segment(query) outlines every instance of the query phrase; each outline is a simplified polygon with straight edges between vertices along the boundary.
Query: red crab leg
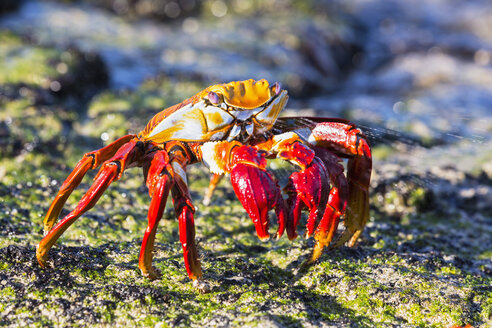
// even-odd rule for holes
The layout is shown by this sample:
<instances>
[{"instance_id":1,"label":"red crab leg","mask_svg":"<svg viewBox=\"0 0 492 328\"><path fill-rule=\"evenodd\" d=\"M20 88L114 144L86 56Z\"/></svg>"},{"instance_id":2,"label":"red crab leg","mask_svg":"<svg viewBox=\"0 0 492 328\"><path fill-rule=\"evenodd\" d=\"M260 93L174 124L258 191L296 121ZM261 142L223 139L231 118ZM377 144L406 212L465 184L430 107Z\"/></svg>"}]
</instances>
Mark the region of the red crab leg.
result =
<instances>
[{"instance_id":1,"label":"red crab leg","mask_svg":"<svg viewBox=\"0 0 492 328\"><path fill-rule=\"evenodd\" d=\"M349 157L347 174L349 194L345 222L347 228L334 246L339 246L348 241L348 244L351 248L356 242L363 230L369 216L369 187L372 168L372 161L370 149L366 138L361 131L352 125L338 122L326 122L316 124L309 139L310 143L314 145L330 149L345 157Z\"/></svg>"},{"instance_id":2,"label":"red crab leg","mask_svg":"<svg viewBox=\"0 0 492 328\"><path fill-rule=\"evenodd\" d=\"M178 216L180 237L181 244L182 244L185 266L190 279L195 280L200 279L202 275L201 266L195 242L195 234L194 215L195 209L192 203L187 184L186 169L187 158L184 151L173 152L172 167L174 174L175 183L172 189L172 194L173 202L176 214Z\"/></svg>"},{"instance_id":3,"label":"red crab leg","mask_svg":"<svg viewBox=\"0 0 492 328\"><path fill-rule=\"evenodd\" d=\"M284 203L279 186L270 174L266 170L266 165L265 152L257 150L249 146L239 146L232 149L232 158L230 163L231 171L231 180L234 190L240 201L252 220L255 226L257 234L260 240L267 240L271 237L268 232L269 224L268 211L274 208L278 221L278 229L275 238L277 239L281 237L285 228L286 213Z\"/></svg>"},{"instance_id":4,"label":"red crab leg","mask_svg":"<svg viewBox=\"0 0 492 328\"><path fill-rule=\"evenodd\" d=\"M200 278L202 274L200 261L198 257L198 253L195 242L194 208L183 204L183 195L179 192L173 194L173 199L175 203L175 210L178 215L179 224L180 240L183 250L183 255L186 269L190 279L194 280Z\"/></svg>"},{"instance_id":5,"label":"red crab leg","mask_svg":"<svg viewBox=\"0 0 492 328\"><path fill-rule=\"evenodd\" d=\"M136 136L134 135L127 135L117 140L105 147L92 152L86 153L80 161L79 161L74 169L64 182L48 210L44 220L44 234L46 235L51 229L56 222L66 201L72 192L79 184L88 170L96 168L100 163L105 161L115 154L116 151L124 144Z\"/></svg>"},{"instance_id":6,"label":"red crab leg","mask_svg":"<svg viewBox=\"0 0 492 328\"><path fill-rule=\"evenodd\" d=\"M141 247L139 258L139 268L144 276L152 280L157 279L158 275L157 271L153 268L152 263L155 236L159 221L160 221L164 212L169 191L173 184L172 169L169 163L169 157L166 151L161 150L152 154L152 158L147 161L144 165L150 165L146 178L146 183L149 190L149 195L152 197L148 213L148 225L145 231Z\"/></svg>"},{"instance_id":7,"label":"red crab leg","mask_svg":"<svg viewBox=\"0 0 492 328\"><path fill-rule=\"evenodd\" d=\"M311 257L307 263L311 263L315 261L321 256L323 248L329 245L337 229L340 217L345 212L348 196L348 188L347 181L343 173L343 166L338 162L340 161L338 157L330 152L322 148L315 147L316 156L322 160L326 168L329 175L332 187L329 194L325 212L316 230L315 235L316 244L315 245Z\"/></svg>"},{"instance_id":8,"label":"red crab leg","mask_svg":"<svg viewBox=\"0 0 492 328\"><path fill-rule=\"evenodd\" d=\"M203 200L203 204L207 206L210 204L213 193L221 179L222 179L223 175L217 174L212 174L212 177L211 175L209 186Z\"/></svg>"},{"instance_id":9,"label":"red crab leg","mask_svg":"<svg viewBox=\"0 0 492 328\"><path fill-rule=\"evenodd\" d=\"M112 181L119 179L125 167L128 167L134 160L137 141L131 140L120 148L113 157L104 163L97 175L94 182L86 193L79 202L75 209L72 211L49 231L40 242L37 248L36 254L38 261L43 268L46 265L47 253L56 241L71 224L84 213L95 205L103 193Z\"/></svg>"},{"instance_id":10,"label":"red crab leg","mask_svg":"<svg viewBox=\"0 0 492 328\"><path fill-rule=\"evenodd\" d=\"M319 159L315 159L315 154L313 150L301 143L298 135L292 132L288 132L280 135L276 135L264 142L255 145L255 148L274 154L278 157L291 162L299 166L301 171L293 173L289 179L289 183L284 189L289 196L287 203L289 210L289 217L286 228L289 239L293 239L297 237L295 230L301 215L301 211L307 206L310 212L308 222L307 236L311 236L323 215L330 188L327 182L328 176L326 169L323 164Z\"/></svg>"}]
</instances>

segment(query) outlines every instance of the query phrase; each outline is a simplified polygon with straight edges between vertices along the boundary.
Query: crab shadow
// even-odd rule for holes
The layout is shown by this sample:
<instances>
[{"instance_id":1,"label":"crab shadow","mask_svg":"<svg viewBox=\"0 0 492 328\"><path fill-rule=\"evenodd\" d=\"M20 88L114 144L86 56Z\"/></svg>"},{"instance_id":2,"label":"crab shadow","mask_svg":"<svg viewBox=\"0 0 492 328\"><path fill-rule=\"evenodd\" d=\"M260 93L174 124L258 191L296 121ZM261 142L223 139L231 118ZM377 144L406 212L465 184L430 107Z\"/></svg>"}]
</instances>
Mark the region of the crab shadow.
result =
<instances>
[{"instance_id":1,"label":"crab shadow","mask_svg":"<svg viewBox=\"0 0 492 328\"><path fill-rule=\"evenodd\" d=\"M0 249L0 259L11 264L10 268L2 273L2 278L13 284L20 294L26 295L33 290L49 294L61 287L71 295L70 303L63 297L47 300L48 304L53 302L63 310L62 316L66 315L73 320L79 318L74 309L84 312L88 323L97 323L101 314L85 305L95 302L109 309L117 308L117 300L128 302L138 302L145 306L149 296L165 308L171 303L203 302L203 296L194 290L183 290L179 292L157 282L148 282L142 277L130 278L126 281L111 281L103 284L109 264L114 271L137 271L139 261L133 260L114 262L114 254L123 255L129 252L125 246L114 243L108 243L97 247L59 245L51 251L50 268L44 269L40 268L35 259L35 247L11 246ZM253 253L264 250L254 246L244 246L234 252L219 252L205 259L205 278L213 287L209 297L214 301L227 303L232 308L244 306L244 301L241 297L245 290L259 295L267 294L257 300L251 299L255 314L260 320L273 323L281 326L302 327L302 322L292 315L278 313L279 302L287 302L301 308L304 319L315 325L334 322L331 318L335 318L336 322L363 327L372 327L370 318L357 314L337 301L335 297L327 295L297 283L304 276L304 272L293 274L294 262L289 268L281 269L269 260L249 261ZM180 251L170 256L155 258L154 262L157 267L168 265L176 266L177 271L182 271L182 278L174 283L189 284L184 267L178 260L181 256ZM163 320L171 320L170 325L188 325L193 323L188 314L186 305L174 319L167 318L165 311L155 314L163 316ZM32 282L26 285L14 282L15 276L24 273L32 275ZM212 315L212 320L224 323L231 322L230 313ZM39 301L19 298L17 307L29 302L39 305ZM229 270L223 269L229 265L236 266ZM95 292L105 296L93 296ZM171 247L158 244L157 247ZM269 294L274 299L268 299Z\"/></svg>"},{"instance_id":2,"label":"crab shadow","mask_svg":"<svg viewBox=\"0 0 492 328\"><path fill-rule=\"evenodd\" d=\"M263 255L270 249L261 245L247 245L235 240L232 249L212 252L206 249L200 249L203 254L204 277L213 287L209 296L204 296L192 289L177 289L166 284L147 281L138 274L137 246L127 247L131 244L139 245L139 240L122 243L111 242L96 247L59 245L50 251L52 268L41 269L35 261L35 247L11 246L0 249L0 261L9 263L8 268L0 273L0 281L7 281L7 287L12 287L18 295L28 295L34 291L50 294L60 288L70 293L70 302L63 296L46 300L62 309L62 315L75 322L84 312L84 320L88 323L98 323L102 315L90 308L92 303L104 306L109 310L118 308L119 300L126 302L136 302L145 306L149 298L163 306L154 314L171 325L190 325L194 323L190 317L190 308L186 305L171 319L165 310L179 304L198 303L200 307L206 302L222 303L233 309L212 314L210 320L224 326L232 324L231 316L239 314L246 303L252 307L255 317L262 321L278 326L301 327L307 321L313 325L333 324L354 327L372 327L373 323L370 317L359 313L340 302L334 294L329 295L318 288L320 283L331 288L337 288L336 279L328 272L321 272L319 280L310 286L302 281L309 278L313 271L301 266L307 255L296 258L283 269ZM156 247L171 255L154 257L154 264L158 267L173 266L176 270L176 276L170 277L176 284L190 284L181 260L182 254L177 249L180 243L170 244L157 243ZM323 254L319 261L341 258L351 262L363 261L377 251L363 245L353 249L343 247ZM128 279L103 282L106 278L109 264L112 271L128 271L134 273ZM17 307L32 307L35 315L40 301L30 297L18 297L15 301ZM296 304L291 313L279 314L279 308L284 309L285 304ZM20 283L16 276L31 275L31 281L27 284ZM245 300L243 295L246 291L252 294L251 300ZM395 317L398 322L405 324L405 320ZM117 263L116 258L129 259ZM346 270L348 275L354 274Z\"/></svg>"},{"instance_id":3,"label":"crab shadow","mask_svg":"<svg viewBox=\"0 0 492 328\"><path fill-rule=\"evenodd\" d=\"M259 254L269 251L266 247L256 245L250 246L243 246L238 249L239 255L234 261L235 268L230 270L213 269L218 266L214 263L230 260L232 255L238 255L233 252L219 252L214 255L215 259L206 259L211 261L205 275L206 279L213 282L218 286L213 292L218 293L225 302L233 303L240 297L245 289L259 295L268 295L274 299L260 297L255 304L258 312L261 316L262 320L271 321L281 326L302 327L303 323L297 319L296 315L305 316L308 322L316 326L333 323L342 324L349 326L366 327L373 327L372 320L368 317L357 313L340 302L336 297L323 292L316 288L316 282L310 287L300 281L308 277L308 268L301 265L308 256L303 256L293 261L285 268L281 268L272 261L264 258L258 258ZM295 309L302 309L300 313L278 314L278 309L281 303L287 303L296 304ZM360 257L354 251L351 256L355 259ZM330 281L323 281L324 285ZM230 292L236 289L239 292Z\"/></svg>"}]
</instances>

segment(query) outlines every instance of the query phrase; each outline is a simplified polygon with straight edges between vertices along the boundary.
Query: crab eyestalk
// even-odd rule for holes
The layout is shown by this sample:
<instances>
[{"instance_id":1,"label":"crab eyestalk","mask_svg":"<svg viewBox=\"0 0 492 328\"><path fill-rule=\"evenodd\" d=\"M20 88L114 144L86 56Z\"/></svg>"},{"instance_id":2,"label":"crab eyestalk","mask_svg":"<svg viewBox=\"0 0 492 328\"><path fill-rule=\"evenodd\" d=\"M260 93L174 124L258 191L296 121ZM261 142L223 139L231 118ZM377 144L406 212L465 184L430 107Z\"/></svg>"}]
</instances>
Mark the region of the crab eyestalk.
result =
<instances>
[{"instance_id":1,"label":"crab eyestalk","mask_svg":"<svg viewBox=\"0 0 492 328\"><path fill-rule=\"evenodd\" d=\"M272 95L278 96L282 90L282 87L280 82L275 82L273 86L271 88Z\"/></svg>"},{"instance_id":2,"label":"crab eyestalk","mask_svg":"<svg viewBox=\"0 0 492 328\"><path fill-rule=\"evenodd\" d=\"M215 105L219 104L220 100L220 98L218 94L216 92L210 91L208 94L208 99L210 102L211 103Z\"/></svg>"}]
</instances>

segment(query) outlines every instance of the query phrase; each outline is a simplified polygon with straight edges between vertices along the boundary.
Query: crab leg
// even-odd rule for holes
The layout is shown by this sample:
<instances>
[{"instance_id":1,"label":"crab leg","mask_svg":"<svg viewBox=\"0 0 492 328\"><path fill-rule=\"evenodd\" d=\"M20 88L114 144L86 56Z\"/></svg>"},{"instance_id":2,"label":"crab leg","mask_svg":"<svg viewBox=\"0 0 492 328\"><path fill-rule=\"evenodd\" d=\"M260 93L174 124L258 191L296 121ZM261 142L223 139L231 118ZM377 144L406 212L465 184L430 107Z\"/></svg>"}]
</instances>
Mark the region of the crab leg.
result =
<instances>
[{"instance_id":1,"label":"crab leg","mask_svg":"<svg viewBox=\"0 0 492 328\"><path fill-rule=\"evenodd\" d=\"M171 164L174 175L174 185L171 191L175 210L179 223L180 240L183 248L183 255L186 269L190 279L195 281L200 279L202 275L201 266L195 242L195 234L194 215L195 209L192 203L187 184L186 169L186 165L188 162L188 157L184 149L176 150L174 149L171 155Z\"/></svg>"},{"instance_id":2,"label":"crab leg","mask_svg":"<svg viewBox=\"0 0 492 328\"><path fill-rule=\"evenodd\" d=\"M345 212L348 196L348 188L347 181L343 173L343 166L339 164L340 159L335 155L325 149L321 148L315 147L316 156L322 160L329 176L332 187L329 194L325 212L316 230L315 235L316 244L315 245L311 257L308 261L308 263L312 263L318 259L321 255L324 247L329 245L337 229L340 217Z\"/></svg>"},{"instance_id":3,"label":"crab leg","mask_svg":"<svg viewBox=\"0 0 492 328\"><path fill-rule=\"evenodd\" d=\"M329 182L336 167L329 166L329 170L325 165L323 160L315 156L315 151L300 142L297 135L293 133L287 133L284 135L280 135L273 138L274 143L272 150L277 152L277 156L294 163L300 167L300 171L294 173L290 176L288 185L284 189L289 196L287 201L290 211L290 217L287 223L287 232L289 239L293 239L297 237L296 228L299 222L301 215L301 211L306 208L309 210L305 236L307 238L311 237L316 230L315 240L317 240L316 249L316 256L313 252L312 261L318 258L324 246L330 243L332 235L338 224L338 219L345 205L340 206L340 198L336 187L330 188Z\"/></svg>"},{"instance_id":4,"label":"crab leg","mask_svg":"<svg viewBox=\"0 0 492 328\"><path fill-rule=\"evenodd\" d=\"M310 210L307 227L306 237L311 236L323 216L328 198L330 187L327 182L328 178L328 174L321 160L317 159L313 150L301 143L298 135L292 132L274 136L268 140L255 146L257 148L275 155L298 166L301 170L292 174L289 179L289 183L284 189L289 196L287 203L289 210L289 220L287 220L287 232L289 239L293 239L297 237L295 230L300 218L302 210L307 207Z\"/></svg>"},{"instance_id":5,"label":"crab leg","mask_svg":"<svg viewBox=\"0 0 492 328\"><path fill-rule=\"evenodd\" d=\"M190 279L194 280L199 279L202 275L201 266L195 242L194 208L188 205L188 197L183 194L179 188L174 188L172 193L176 214L178 215L180 238L183 250L183 255L186 269Z\"/></svg>"},{"instance_id":6,"label":"crab leg","mask_svg":"<svg viewBox=\"0 0 492 328\"><path fill-rule=\"evenodd\" d=\"M169 163L169 157L166 151L162 150L152 154L152 158L147 161L144 165L151 165L146 173L146 183L149 190L149 195L152 197L148 213L148 225L145 231L139 257L139 267L143 275L149 279L153 280L158 278L158 272L153 268L152 263L155 236L159 221L160 221L164 212L169 191L173 184L172 169Z\"/></svg>"},{"instance_id":7,"label":"crab leg","mask_svg":"<svg viewBox=\"0 0 492 328\"><path fill-rule=\"evenodd\" d=\"M286 188L287 193L290 195L288 200L291 210L291 218L287 230L290 239L294 239L297 235L295 231L297 225L299 221L301 210L306 207L310 210L305 237L310 237L314 231L314 236L316 243L308 263L316 261L320 256L324 247L329 245L338 226L339 219L345 208L347 193L346 182L344 176L333 177L332 171L336 171L331 167L327 168L319 158L315 157L310 165L304 169L291 175L289 183ZM328 178L332 183L332 188L327 182Z\"/></svg>"},{"instance_id":8,"label":"crab leg","mask_svg":"<svg viewBox=\"0 0 492 328\"><path fill-rule=\"evenodd\" d=\"M93 169L99 166L100 163L105 161L115 154L116 151L124 144L131 140L136 135L127 135L117 140L105 147L92 152L86 153L80 161L79 161L74 169L64 182L48 210L44 220L44 235L46 235L52 228L56 222L66 201L72 192L80 183L86 173L89 169Z\"/></svg>"},{"instance_id":9,"label":"crab leg","mask_svg":"<svg viewBox=\"0 0 492 328\"><path fill-rule=\"evenodd\" d=\"M212 174L212 177L211 175L209 186L203 200L203 204L206 206L208 206L210 204L213 193L221 179L222 179L223 175L217 174Z\"/></svg>"},{"instance_id":10,"label":"crab leg","mask_svg":"<svg viewBox=\"0 0 492 328\"><path fill-rule=\"evenodd\" d=\"M359 129L350 124L335 122L326 122L316 124L308 140L312 145L327 148L334 151L341 156L349 158L347 174L349 194L345 221L346 229L334 246L340 246L347 242L350 247L354 246L358 238L362 232L369 217L369 187L372 168L372 162L370 149L366 138Z\"/></svg>"},{"instance_id":11,"label":"crab leg","mask_svg":"<svg viewBox=\"0 0 492 328\"><path fill-rule=\"evenodd\" d=\"M124 169L130 165L134 160L137 141L132 140L120 147L120 148L113 157L105 162L98 173L93 184L79 202L75 209L72 211L49 231L40 242L37 247L36 254L39 264L43 267L45 266L48 252L61 235L69 228L72 223L84 213L94 206L108 186L115 180L119 179Z\"/></svg>"}]
</instances>

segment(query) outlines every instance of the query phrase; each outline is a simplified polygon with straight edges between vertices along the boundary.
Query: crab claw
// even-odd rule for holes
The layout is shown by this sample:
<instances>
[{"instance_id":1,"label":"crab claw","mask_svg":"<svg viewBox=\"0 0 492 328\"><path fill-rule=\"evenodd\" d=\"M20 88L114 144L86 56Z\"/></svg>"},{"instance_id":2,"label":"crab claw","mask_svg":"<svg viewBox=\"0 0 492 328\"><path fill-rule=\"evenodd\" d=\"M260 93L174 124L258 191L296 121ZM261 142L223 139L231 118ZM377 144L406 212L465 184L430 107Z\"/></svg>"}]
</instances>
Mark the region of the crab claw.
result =
<instances>
[{"instance_id":1,"label":"crab claw","mask_svg":"<svg viewBox=\"0 0 492 328\"><path fill-rule=\"evenodd\" d=\"M265 152L260 151L248 146L241 146L233 149L230 172L233 188L241 203L251 218L255 226L257 234L260 240L264 241L270 238L268 231L269 225L268 211L274 208L278 219L278 229L275 238L280 238L285 228L285 206L278 184L266 170L266 165Z\"/></svg>"},{"instance_id":2,"label":"crab claw","mask_svg":"<svg viewBox=\"0 0 492 328\"><path fill-rule=\"evenodd\" d=\"M305 237L310 237L314 232L316 227L319 223L323 216L327 205L330 192L329 177L325 167L319 159L314 158L312 163L304 169L298 172L294 172L290 177L287 185L284 190L289 196L287 202L290 212L290 217L287 223L287 233L290 240L297 238L296 228L301 216L301 211L306 208L310 211L307 224L307 229Z\"/></svg>"}]
</instances>

